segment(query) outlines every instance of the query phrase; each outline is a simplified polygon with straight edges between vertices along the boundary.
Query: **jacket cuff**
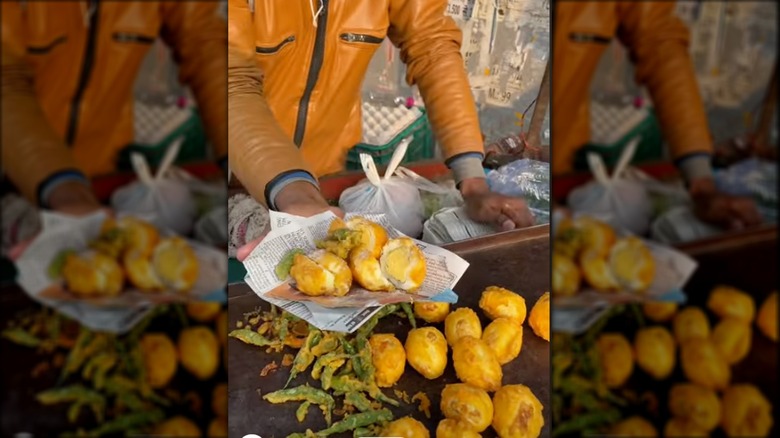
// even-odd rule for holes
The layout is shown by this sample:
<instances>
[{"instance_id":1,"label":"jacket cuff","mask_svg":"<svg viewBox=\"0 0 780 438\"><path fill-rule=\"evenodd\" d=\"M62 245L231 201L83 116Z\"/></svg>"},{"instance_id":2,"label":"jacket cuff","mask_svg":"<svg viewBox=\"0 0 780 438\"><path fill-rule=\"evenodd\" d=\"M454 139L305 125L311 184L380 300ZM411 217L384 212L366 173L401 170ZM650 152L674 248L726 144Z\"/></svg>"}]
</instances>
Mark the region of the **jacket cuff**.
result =
<instances>
[{"instance_id":1,"label":"jacket cuff","mask_svg":"<svg viewBox=\"0 0 780 438\"><path fill-rule=\"evenodd\" d=\"M311 183L313 185L319 190L319 186L317 180L309 173L303 170L291 170L278 175L266 185L265 192L266 202L270 209L277 210L275 200L277 196L285 187L294 182L303 181Z\"/></svg>"},{"instance_id":2,"label":"jacket cuff","mask_svg":"<svg viewBox=\"0 0 780 438\"><path fill-rule=\"evenodd\" d=\"M483 157L482 153L472 152L457 155L448 159L445 163L453 172L456 184L460 184L464 180L474 178L486 178L484 169L482 165Z\"/></svg>"},{"instance_id":3,"label":"jacket cuff","mask_svg":"<svg viewBox=\"0 0 780 438\"><path fill-rule=\"evenodd\" d=\"M685 179L687 183L697 179L713 177L713 171L711 161L711 155L707 153L696 153L679 158L675 163Z\"/></svg>"},{"instance_id":4,"label":"jacket cuff","mask_svg":"<svg viewBox=\"0 0 780 438\"><path fill-rule=\"evenodd\" d=\"M40 183L36 191L39 206L48 210L48 199L52 191L63 183L72 182L80 182L87 186L90 185L89 181L81 171L74 169L66 169L54 173L49 176Z\"/></svg>"}]
</instances>

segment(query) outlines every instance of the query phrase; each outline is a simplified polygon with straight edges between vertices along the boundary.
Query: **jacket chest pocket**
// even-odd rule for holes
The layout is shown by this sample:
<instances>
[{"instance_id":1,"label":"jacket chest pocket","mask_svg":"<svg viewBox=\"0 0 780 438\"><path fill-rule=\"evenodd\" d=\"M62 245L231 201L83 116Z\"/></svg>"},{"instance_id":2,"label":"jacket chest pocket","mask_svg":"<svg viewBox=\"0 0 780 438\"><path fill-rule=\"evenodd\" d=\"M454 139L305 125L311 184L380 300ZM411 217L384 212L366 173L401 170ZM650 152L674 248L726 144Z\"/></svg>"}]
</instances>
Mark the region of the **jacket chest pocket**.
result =
<instances>
[{"instance_id":1,"label":"jacket chest pocket","mask_svg":"<svg viewBox=\"0 0 780 438\"><path fill-rule=\"evenodd\" d=\"M358 30L356 31L344 31L339 33L339 42L354 47L375 50L380 45L381 45L385 38L385 32L371 32Z\"/></svg>"},{"instance_id":2,"label":"jacket chest pocket","mask_svg":"<svg viewBox=\"0 0 780 438\"><path fill-rule=\"evenodd\" d=\"M304 12L308 15L303 16L302 1L275 1L255 0L253 17L255 32L255 53L263 59L269 59L274 56L283 54L290 51L300 39L302 34L300 26L309 14L308 9Z\"/></svg>"},{"instance_id":3,"label":"jacket chest pocket","mask_svg":"<svg viewBox=\"0 0 780 438\"><path fill-rule=\"evenodd\" d=\"M281 53L284 49L292 47L296 41L296 37L293 33L287 36L282 38L277 42L265 43L257 43L255 49L256 55L266 56L270 56L275 55Z\"/></svg>"}]
</instances>

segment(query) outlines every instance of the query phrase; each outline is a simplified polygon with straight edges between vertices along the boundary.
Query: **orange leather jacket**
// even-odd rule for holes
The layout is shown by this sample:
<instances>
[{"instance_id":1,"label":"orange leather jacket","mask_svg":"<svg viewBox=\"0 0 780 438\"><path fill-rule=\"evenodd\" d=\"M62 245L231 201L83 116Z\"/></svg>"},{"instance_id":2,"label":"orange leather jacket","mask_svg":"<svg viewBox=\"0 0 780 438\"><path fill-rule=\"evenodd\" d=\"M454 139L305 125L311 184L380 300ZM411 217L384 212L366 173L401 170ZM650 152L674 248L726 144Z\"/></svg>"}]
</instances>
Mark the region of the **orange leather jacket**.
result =
<instances>
[{"instance_id":1,"label":"orange leather jacket","mask_svg":"<svg viewBox=\"0 0 780 438\"><path fill-rule=\"evenodd\" d=\"M43 186L58 175L73 169L90 176L114 172L118 152L133 140L133 86L140 66L153 41L160 35L172 48L180 68L180 79L193 89L210 138L219 157L227 154L225 78L226 60L226 23L218 14L218 2L162 1L2 1L2 156L4 171L25 196L35 201Z\"/></svg>"},{"instance_id":2,"label":"orange leather jacket","mask_svg":"<svg viewBox=\"0 0 780 438\"><path fill-rule=\"evenodd\" d=\"M454 21L445 15L446 0L293 0L282 2L254 0L229 0L228 50L229 152L231 169L254 198L261 202L269 202L269 189L286 175L304 170L317 177L344 169L347 151L361 140L361 85L371 58L386 36L400 49L402 59L407 65L407 82L419 85L434 132L447 160L472 153L477 164L467 177L484 177L479 162L484 150L475 106L460 52L462 34Z\"/></svg>"},{"instance_id":3,"label":"orange leather jacket","mask_svg":"<svg viewBox=\"0 0 780 438\"><path fill-rule=\"evenodd\" d=\"M650 92L666 139L676 160L712 153L712 142L692 63L688 51L689 34L685 24L674 15L675 2L623 1L568 1L554 3L552 93L552 128L553 150L552 155L553 175L571 172L576 150L590 140L589 115L590 83L600 58L611 40L616 36L628 49L636 71L636 80L647 87Z\"/></svg>"}]
</instances>

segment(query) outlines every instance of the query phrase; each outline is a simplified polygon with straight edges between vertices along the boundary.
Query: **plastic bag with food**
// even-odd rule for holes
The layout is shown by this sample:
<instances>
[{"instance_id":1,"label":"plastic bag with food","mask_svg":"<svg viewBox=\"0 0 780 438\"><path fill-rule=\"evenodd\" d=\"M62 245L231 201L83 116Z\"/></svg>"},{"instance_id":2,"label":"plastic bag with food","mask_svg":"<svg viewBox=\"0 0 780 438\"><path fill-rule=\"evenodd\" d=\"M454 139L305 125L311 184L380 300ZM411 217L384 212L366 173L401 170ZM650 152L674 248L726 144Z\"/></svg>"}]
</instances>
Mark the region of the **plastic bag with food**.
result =
<instances>
[{"instance_id":1,"label":"plastic bag with food","mask_svg":"<svg viewBox=\"0 0 780 438\"><path fill-rule=\"evenodd\" d=\"M179 139L172 143L161 162L156 175L153 176L147 162L141 154L135 153L131 155L131 162L139 180L118 190L111 197L111 207L119 213L129 214L147 219L158 227L170 229L181 235L187 235L191 232L198 212L197 204L190 185L195 179L185 171L171 167L178 153L183 139Z\"/></svg>"},{"instance_id":2,"label":"plastic bag with food","mask_svg":"<svg viewBox=\"0 0 780 438\"><path fill-rule=\"evenodd\" d=\"M567 202L569 207L575 215L585 214L604 221L616 228L629 231L634 234L643 235L648 231L653 213L653 207L646 184L633 178L626 178L627 167L633 156L640 139L635 137L627 146L621 155L611 176L608 175L605 165L600 156L594 153L589 153L587 157L589 165L594 177L593 181L575 189L569 194Z\"/></svg>"},{"instance_id":3,"label":"plastic bag with food","mask_svg":"<svg viewBox=\"0 0 780 438\"><path fill-rule=\"evenodd\" d=\"M508 196L519 197L524 199L533 213L537 224L550 222L550 170L549 163L528 159L519 159L487 174L488 183L492 191Z\"/></svg>"},{"instance_id":4,"label":"plastic bag with food","mask_svg":"<svg viewBox=\"0 0 780 438\"><path fill-rule=\"evenodd\" d=\"M367 178L342 193L339 200L339 207L347 213L373 213L386 215L391 225L409 237L419 237L422 232L425 215L425 207L420 191L447 195L451 191L432 182L410 170L399 166L412 139L408 137L399 144L392 157L383 177L380 177L373 159L369 154L361 154L360 159Z\"/></svg>"}]
</instances>

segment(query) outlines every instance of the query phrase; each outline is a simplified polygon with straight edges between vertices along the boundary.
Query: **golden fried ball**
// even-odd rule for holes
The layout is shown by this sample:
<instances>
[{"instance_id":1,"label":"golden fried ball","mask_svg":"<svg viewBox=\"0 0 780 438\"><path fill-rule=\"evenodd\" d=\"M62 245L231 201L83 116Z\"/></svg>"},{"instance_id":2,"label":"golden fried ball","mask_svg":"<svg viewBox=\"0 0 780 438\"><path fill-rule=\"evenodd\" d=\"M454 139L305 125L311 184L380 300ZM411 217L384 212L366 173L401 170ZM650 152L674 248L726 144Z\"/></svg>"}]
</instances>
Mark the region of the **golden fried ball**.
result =
<instances>
[{"instance_id":1,"label":"golden fried ball","mask_svg":"<svg viewBox=\"0 0 780 438\"><path fill-rule=\"evenodd\" d=\"M479 339L482 335L482 328L477 314L470 308L463 307L457 309L449 314L445 319L444 328L446 338L449 345L452 346L459 339L463 337L470 336Z\"/></svg>"},{"instance_id":2,"label":"golden fried ball","mask_svg":"<svg viewBox=\"0 0 780 438\"><path fill-rule=\"evenodd\" d=\"M643 314L649 319L655 322L661 323L670 321L675 315L679 304L673 302L655 301L644 302L642 306Z\"/></svg>"},{"instance_id":3,"label":"golden fried ball","mask_svg":"<svg viewBox=\"0 0 780 438\"><path fill-rule=\"evenodd\" d=\"M191 420L182 416L176 416L159 424L154 428L153 435L168 437L187 437L185 438L201 437L202 433L196 424Z\"/></svg>"},{"instance_id":4,"label":"golden fried ball","mask_svg":"<svg viewBox=\"0 0 780 438\"><path fill-rule=\"evenodd\" d=\"M618 282L614 275L607 259L591 251L586 251L580 254L579 261L582 275L587 283L597 290L603 292L613 292L620 288Z\"/></svg>"},{"instance_id":5,"label":"golden fried ball","mask_svg":"<svg viewBox=\"0 0 780 438\"><path fill-rule=\"evenodd\" d=\"M724 392L722 400L722 417L720 425L729 437L762 436L768 436L773 425L772 406L759 389L749 384L741 384L728 387Z\"/></svg>"},{"instance_id":6,"label":"golden fried ball","mask_svg":"<svg viewBox=\"0 0 780 438\"><path fill-rule=\"evenodd\" d=\"M731 378L731 371L728 364L718 351L710 339L693 338L683 342L680 346L680 358L683 371L686 377L692 382L713 389L724 389L728 384Z\"/></svg>"},{"instance_id":7,"label":"golden fried ball","mask_svg":"<svg viewBox=\"0 0 780 438\"><path fill-rule=\"evenodd\" d=\"M466 426L454 419L446 418L439 422L436 431L436 438L479 438L482 436L477 432L466 429Z\"/></svg>"},{"instance_id":8,"label":"golden fried ball","mask_svg":"<svg viewBox=\"0 0 780 438\"><path fill-rule=\"evenodd\" d=\"M430 438L429 430L419 421L409 416L405 416L386 424L379 436L389 437L412 438Z\"/></svg>"},{"instance_id":9,"label":"golden fried ball","mask_svg":"<svg viewBox=\"0 0 780 438\"><path fill-rule=\"evenodd\" d=\"M213 411L217 417L227 418L228 404L228 385L225 383L218 383L214 388L212 395L212 402L211 406Z\"/></svg>"},{"instance_id":10,"label":"golden fried ball","mask_svg":"<svg viewBox=\"0 0 780 438\"><path fill-rule=\"evenodd\" d=\"M215 325L216 330L216 334L219 340L220 344L225 345L227 341L228 337L228 311L222 311L217 318Z\"/></svg>"},{"instance_id":11,"label":"golden fried ball","mask_svg":"<svg viewBox=\"0 0 780 438\"><path fill-rule=\"evenodd\" d=\"M626 337L619 333L601 333L597 339L596 344L603 379L606 386L610 388L616 388L622 386L629 378L633 372L634 362L634 354L632 346Z\"/></svg>"},{"instance_id":12,"label":"golden fried ball","mask_svg":"<svg viewBox=\"0 0 780 438\"><path fill-rule=\"evenodd\" d=\"M710 326L706 315L702 309L698 307L693 306L682 309L674 318L673 323L673 329L676 341L680 344L690 339L698 338L705 339L710 336Z\"/></svg>"},{"instance_id":13,"label":"golden fried ball","mask_svg":"<svg viewBox=\"0 0 780 438\"><path fill-rule=\"evenodd\" d=\"M434 302L415 302L413 306L415 316L429 323L439 323L445 320L445 319L450 312L450 303Z\"/></svg>"},{"instance_id":14,"label":"golden fried ball","mask_svg":"<svg viewBox=\"0 0 780 438\"><path fill-rule=\"evenodd\" d=\"M735 364L742 360L747 355L750 350L752 339L752 330L750 325L746 322L727 317L721 320L715 327L711 336L713 344L729 365Z\"/></svg>"},{"instance_id":15,"label":"golden fried ball","mask_svg":"<svg viewBox=\"0 0 780 438\"><path fill-rule=\"evenodd\" d=\"M389 281L397 288L412 293L416 292L422 285L427 275L427 263L424 254L417 245L415 241L407 237L400 237L402 238L391 239L384 245L380 259L381 270Z\"/></svg>"},{"instance_id":16,"label":"golden fried ball","mask_svg":"<svg viewBox=\"0 0 780 438\"><path fill-rule=\"evenodd\" d=\"M219 418L215 418L209 423L208 432L208 438L228 438L228 426L226 417L221 417Z\"/></svg>"},{"instance_id":17,"label":"golden fried ball","mask_svg":"<svg viewBox=\"0 0 780 438\"><path fill-rule=\"evenodd\" d=\"M609 259L610 268L618 283L623 287L636 292L641 292L647 290L652 283L655 275L655 259L650 251L641 239L632 236L619 239L612 248L610 252Z\"/></svg>"},{"instance_id":18,"label":"golden fried ball","mask_svg":"<svg viewBox=\"0 0 780 438\"><path fill-rule=\"evenodd\" d=\"M151 260L148 256L144 255L137 250L130 250L125 252L122 258L122 263L128 280L132 285L141 290L147 292L154 292L163 290L164 286L153 265Z\"/></svg>"},{"instance_id":19,"label":"golden fried ball","mask_svg":"<svg viewBox=\"0 0 780 438\"><path fill-rule=\"evenodd\" d=\"M575 294L580 290L581 278L581 274L579 268L573 260L557 252L553 252L552 259L552 267L553 271L552 278L552 293L561 296L571 296Z\"/></svg>"},{"instance_id":20,"label":"golden fried ball","mask_svg":"<svg viewBox=\"0 0 780 438\"><path fill-rule=\"evenodd\" d=\"M537 301L532 308L529 317L529 324L536 335L549 342L550 338L550 292L544 292Z\"/></svg>"},{"instance_id":21,"label":"golden fried ball","mask_svg":"<svg viewBox=\"0 0 780 438\"><path fill-rule=\"evenodd\" d=\"M657 437L658 433L654 426L646 419L640 416L631 416L613 425L609 431L608 436L637 437L648 438Z\"/></svg>"},{"instance_id":22,"label":"golden fried ball","mask_svg":"<svg viewBox=\"0 0 780 438\"><path fill-rule=\"evenodd\" d=\"M414 329L409 332L404 346L407 360L410 365L422 375L428 379L435 379L439 377L443 374L447 364L447 354L448 348L446 340L444 336L439 330L434 327L423 327Z\"/></svg>"},{"instance_id":23,"label":"golden fried ball","mask_svg":"<svg viewBox=\"0 0 780 438\"><path fill-rule=\"evenodd\" d=\"M515 359L520 354L523 341L523 327L512 320L507 318L499 318L492 321L485 329L482 335L482 339L494 352L500 364L503 365L508 363Z\"/></svg>"},{"instance_id":24,"label":"golden fried ball","mask_svg":"<svg viewBox=\"0 0 780 438\"><path fill-rule=\"evenodd\" d=\"M489 395L485 390L467 384L460 383L446 385L441 394L441 401L440 406L442 414L447 418L456 420L462 425L464 430L471 430L477 432L482 432L491 424L494 413L492 400Z\"/></svg>"},{"instance_id":25,"label":"golden fried ball","mask_svg":"<svg viewBox=\"0 0 780 438\"><path fill-rule=\"evenodd\" d=\"M701 430L709 432L716 428L721 418L721 405L718 396L714 390L703 386L691 383L677 383L670 390L668 400L669 410L673 416L678 417L685 420L686 425L692 426L696 430Z\"/></svg>"},{"instance_id":26,"label":"golden fried ball","mask_svg":"<svg viewBox=\"0 0 780 438\"><path fill-rule=\"evenodd\" d=\"M156 273L165 287L176 291L183 292L188 291L193 288L198 278L199 272L199 261L194 251L185 239L178 237L169 237L161 240L155 247L152 257L152 263Z\"/></svg>"},{"instance_id":27,"label":"golden fried ball","mask_svg":"<svg viewBox=\"0 0 780 438\"><path fill-rule=\"evenodd\" d=\"M599 257L606 257L616 241L616 233L609 224L591 217L585 216L581 216L573 220L573 226L580 231L583 241L582 252L590 252Z\"/></svg>"},{"instance_id":28,"label":"golden fried ball","mask_svg":"<svg viewBox=\"0 0 780 438\"><path fill-rule=\"evenodd\" d=\"M662 380L668 377L674 369L676 360L675 343L674 339L670 332L665 328L660 326L641 328L637 333L635 339L635 353L637 365L647 373L657 380Z\"/></svg>"},{"instance_id":29,"label":"golden fried ball","mask_svg":"<svg viewBox=\"0 0 780 438\"><path fill-rule=\"evenodd\" d=\"M391 387L400 379L404 372L406 360L406 353L402 344L393 334L373 334L368 341L371 348L372 358L372 362L375 368L375 376L376 382L379 387Z\"/></svg>"},{"instance_id":30,"label":"golden fried ball","mask_svg":"<svg viewBox=\"0 0 780 438\"><path fill-rule=\"evenodd\" d=\"M490 319L494 319L503 317L515 320L518 324L522 324L525 320L527 311L525 300L522 296L510 290L496 286L490 286L483 291L480 299L479 306Z\"/></svg>"},{"instance_id":31,"label":"golden fried ball","mask_svg":"<svg viewBox=\"0 0 780 438\"><path fill-rule=\"evenodd\" d=\"M359 247L354 249L349 253L348 262L354 281L366 290L377 292L384 292L393 291L395 288L391 282L387 279L382 271L379 260L373 256L370 250L364 247Z\"/></svg>"},{"instance_id":32,"label":"golden fried ball","mask_svg":"<svg viewBox=\"0 0 780 438\"><path fill-rule=\"evenodd\" d=\"M114 259L99 252L87 252L80 254L74 254L67 256L62 268L62 274L68 291L81 297L116 296L122 291L124 283L124 274L122 269Z\"/></svg>"},{"instance_id":33,"label":"golden fried ball","mask_svg":"<svg viewBox=\"0 0 780 438\"><path fill-rule=\"evenodd\" d=\"M368 220L359 216L355 216L346 221L339 218L334 219L329 228L329 234L333 234L335 231L346 228L357 232L356 241L355 243L357 247L362 247L368 249L374 258L379 258L383 247L389 239L386 230L379 224Z\"/></svg>"},{"instance_id":34,"label":"golden fried ball","mask_svg":"<svg viewBox=\"0 0 780 438\"><path fill-rule=\"evenodd\" d=\"M544 424L543 407L541 403L527 386L521 384L505 385L497 391L493 398L494 413L492 426L500 438L533 438L538 437Z\"/></svg>"},{"instance_id":35,"label":"golden fried ball","mask_svg":"<svg viewBox=\"0 0 780 438\"><path fill-rule=\"evenodd\" d=\"M664 428L664 432L663 436L667 438L705 438L710 436L710 432L700 428L691 422L685 419L676 417L670 419L666 424Z\"/></svg>"},{"instance_id":36,"label":"golden fried ball","mask_svg":"<svg viewBox=\"0 0 780 438\"><path fill-rule=\"evenodd\" d=\"M210 378L216 373L219 363L219 342L212 330L204 326L196 326L183 329L179 336L178 345L179 356L183 367L199 380L206 380Z\"/></svg>"},{"instance_id":37,"label":"golden fried ball","mask_svg":"<svg viewBox=\"0 0 780 438\"><path fill-rule=\"evenodd\" d=\"M186 312L189 317L196 321L204 323L209 322L218 317L222 308L222 304L218 302L196 301L191 301L186 304Z\"/></svg>"},{"instance_id":38,"label":"golden fried ball","mask_svg":"<svg viewBox=\"0 0 780 438\"><path fill-rule=\"evenodd\" d=\"M318 250L308 255L298 254L294 257L292 266L290 270L290 276L294 280L299 291L310 296L320 296L324 295L343 296L347 294L352 284L352 273L346 261L325 250Z\"/></svg>"},{"instance_id":39,"label":"golden fried ball","mask_svg":"<svg viewBox=\"0 0 780 438\"><path fill-rule=\"evenodd\" d=\"M496 390L501 387L501 383L503 376L502 368L492 349L481 339L470 337L460 338L453 346L453 362L457 377L463 382L491 392Z\"/></svg>"},{"instance_id":40,"label":"golden fried ball","mask_svg":"<svg viewBox=\"0 0 780 438\"><path fill-rule=\"evenodd\" d=\"M762 333L770 339L776 342L778 341L778 321L777 317L778 297L778 292L774 291L765 299L758 312L756 323Z\"/></svg>"},{"instance_id":41,"label":"golden fried ball","mask_svg":"<svg viewBox=\"0 0 780 438\"><path fill-rule=\"evenodd\" d=\"M721 318L729 317L737 319L748 323L752 323L755 313L755 304L753 298L747 293L735 288L727 286L717 286L710 294L707 303L707 308Z\"/></svg>"},{"instance_id":42,"label":"golden fried ball","mask_svg":"<svg viewBox=\"0 0 780 438\"><path fill-rule=\"evenodd\" d=\"M104 230L113 226L123 231L127 235L126 242L128 251L138 251L142 256L147 257L152 253L160 238L158 231L153 225L145 221L132 217L127 216L115 222L107 221L104 225Z\"/></svg>"},{"instance_id":43,"label":"golden fried ball","mask_svg":"<svg viewBox=\"0 0 780 438\"><path fill-rule=\"evenodd\" d=\"M160 333L146 333L139 339L139 346L143 360L146 377L147 382L151 388L158 389L167 386L175 374L178 363L177 350L172 341L166 334Z\"/></svg>"}]
</instances>

